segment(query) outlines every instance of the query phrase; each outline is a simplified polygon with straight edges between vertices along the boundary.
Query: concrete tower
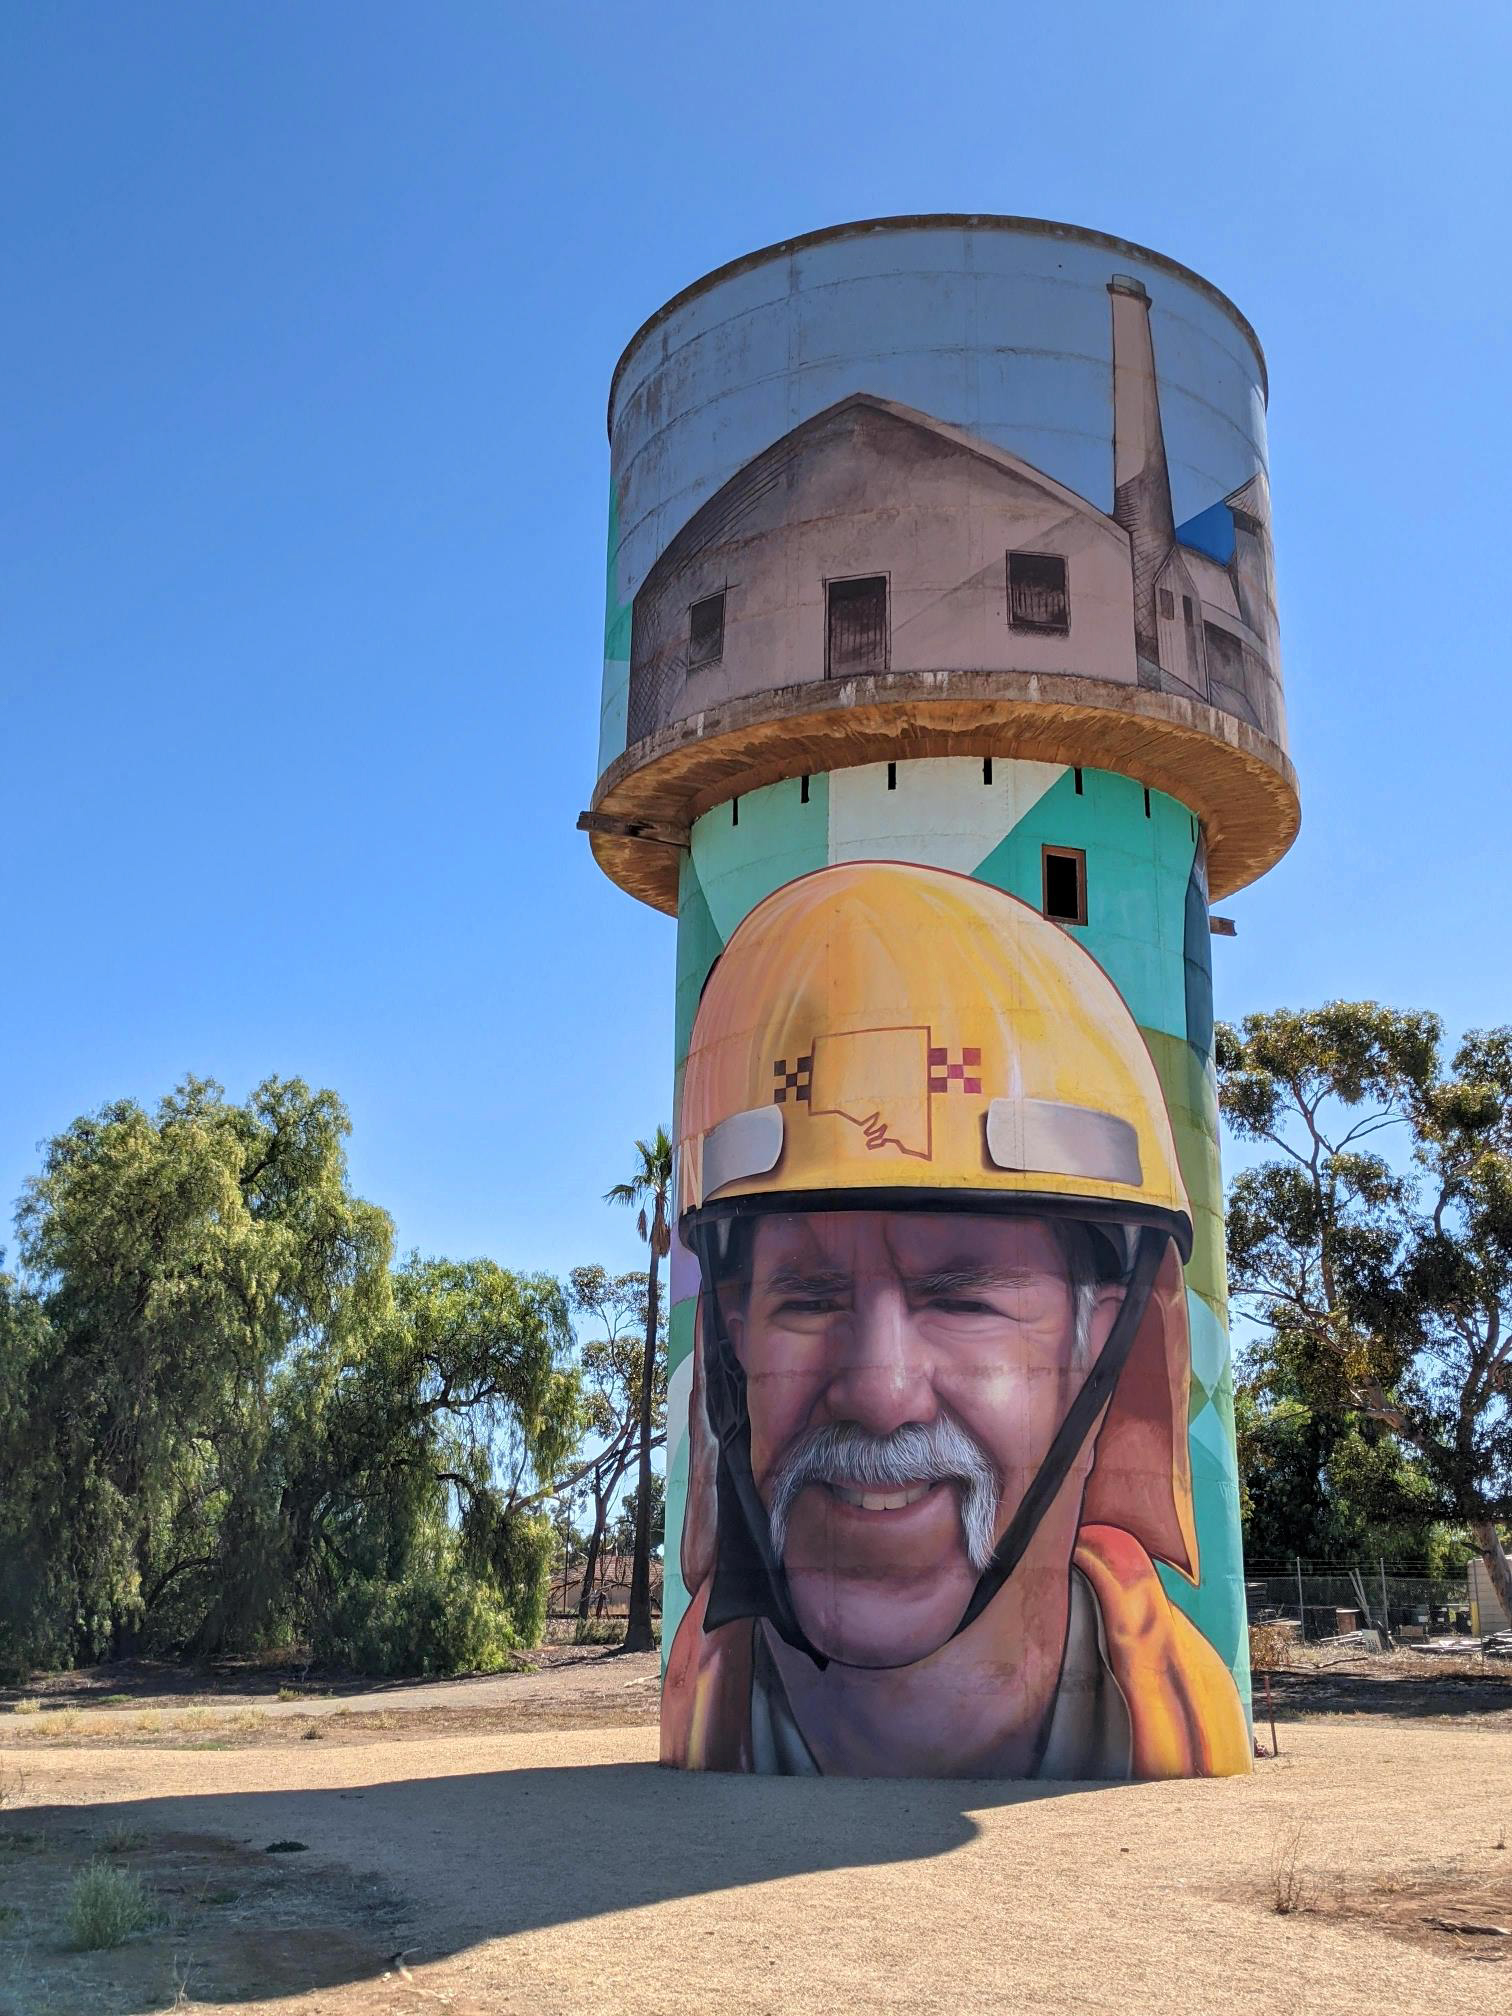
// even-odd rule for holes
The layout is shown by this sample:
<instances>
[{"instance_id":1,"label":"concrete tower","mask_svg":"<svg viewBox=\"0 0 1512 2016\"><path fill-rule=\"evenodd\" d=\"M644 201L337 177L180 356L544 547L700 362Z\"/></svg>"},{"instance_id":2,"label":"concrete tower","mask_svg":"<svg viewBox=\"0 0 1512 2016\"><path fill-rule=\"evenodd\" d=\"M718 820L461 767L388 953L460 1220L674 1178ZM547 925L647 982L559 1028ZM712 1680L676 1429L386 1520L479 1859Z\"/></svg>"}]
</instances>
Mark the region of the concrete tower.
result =
<instances>
[{"instance_id":1,"label":"concrete tower","mask_svg":"<svg viewBox=\"0 0 1512 2016\"><path fill-rule=\"evenodd\" d=\"M613 880L679 920L674 1070L678 1234L672 1255L663 1755L671 1764L770 1771L1152 1777L1246 1769L1248 1696L1213 1069L1209 903L1264 873L1295 837L1299 801L1285 743L1266 474L1264 361L1251 326L1213 286L1163 256L1093 232L1015 218L900 217L818 232L743 258L688 288L642 326L617 365L609 402L612 484L600 775L582 825Z\"/></svg>"}]
</instances>

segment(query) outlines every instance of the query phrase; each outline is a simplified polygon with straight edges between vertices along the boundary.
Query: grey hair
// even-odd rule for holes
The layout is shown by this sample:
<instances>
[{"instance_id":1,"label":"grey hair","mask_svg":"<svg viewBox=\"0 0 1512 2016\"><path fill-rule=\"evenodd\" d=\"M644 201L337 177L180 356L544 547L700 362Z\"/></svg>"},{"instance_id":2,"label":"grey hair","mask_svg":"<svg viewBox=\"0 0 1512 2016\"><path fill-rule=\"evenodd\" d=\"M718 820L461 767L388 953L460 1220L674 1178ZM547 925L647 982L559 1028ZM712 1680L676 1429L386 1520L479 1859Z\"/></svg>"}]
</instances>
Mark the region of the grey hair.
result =
<instances>
[{"instance_id":1,"label":"grey hair","mask_svg":"<svg viewBox=\"0 0 1512 2016\"><path fill-rule=\"evenodd\" d=\"M1065 1262L1073 1300L1074 1324L1073 1366L1078 1372L1087 1369L1091 1358L1091 1323L1098 1299L1111 1286L1122 1286L1127 1277L1131 1230L1121 1225L1095 1226L1084 1220L1055 1217L1050 1222Z\"/></svg>"}]
</instances>

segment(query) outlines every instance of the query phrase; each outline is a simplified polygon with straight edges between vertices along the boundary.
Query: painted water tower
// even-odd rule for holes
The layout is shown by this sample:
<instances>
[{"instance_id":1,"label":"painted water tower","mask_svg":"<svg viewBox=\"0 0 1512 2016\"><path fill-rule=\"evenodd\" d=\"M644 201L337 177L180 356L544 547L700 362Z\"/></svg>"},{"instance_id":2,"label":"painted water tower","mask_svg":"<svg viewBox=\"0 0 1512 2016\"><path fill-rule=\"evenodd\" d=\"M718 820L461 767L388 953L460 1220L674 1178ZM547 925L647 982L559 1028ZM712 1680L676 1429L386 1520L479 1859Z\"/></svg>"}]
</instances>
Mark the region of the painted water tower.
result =
<instances>
[{"instance_id":1,"label":"painted water tower","mask_svg":"<svg viewBox=\"0 0 1512 2016\"><path fill-rule=\"evenodd\" d=\"M687 288L641 327L616 367L608 406L612 469L600 775L583 822L599 864L629 894L676 917L675 1139L662 1754L673 1765L792 1773L1150 1778L1248 1769L1248 1688L1213 1061L1209 904L1260 876L1291 844L1300 813L1284 725L1266 466L1264 361L1251 325L1216 288L1166 257L1089 230L998 216L923 216L824 229L741 259Z\"/></svg>"}]
</instances>

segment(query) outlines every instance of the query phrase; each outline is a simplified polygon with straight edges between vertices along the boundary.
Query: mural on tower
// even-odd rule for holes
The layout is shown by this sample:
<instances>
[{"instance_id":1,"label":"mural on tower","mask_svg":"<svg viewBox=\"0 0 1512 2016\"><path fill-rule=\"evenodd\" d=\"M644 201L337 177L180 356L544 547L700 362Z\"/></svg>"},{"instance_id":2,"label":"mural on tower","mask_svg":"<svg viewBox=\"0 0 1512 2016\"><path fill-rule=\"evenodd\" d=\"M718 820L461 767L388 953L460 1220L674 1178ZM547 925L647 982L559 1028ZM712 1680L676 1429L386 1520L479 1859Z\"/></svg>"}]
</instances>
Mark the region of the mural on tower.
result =
<instances>
[{"instance_id":1,"label":"mural on tower","mask_svg":"<svg viewBox=\"0 0 1512 2016\"><path fill-rule=\"evenodd\" d=\"M952 668L1080 675L1180 694L1241 718L1277 744L1284 740L1267 480L1263 467L1184 525L1175 521L1146 288L1133 277L1114 275L1106 285L1111 308L1112 508L1108 513L1017 455L944 420L865 391L853 392L800 424L746 463L668 540L633 599L626 734L632 745L705 708L772 689L856 675Z\"/></svg>"},{"instance_id":2,"label":"mural on tower","mask_svg":"<svg viewBox=\"0 0 1512 2016\"><path fill-rule=\"evenodd\" d=\"M669 1658L663 1714L663 1758L686 1766L788 1773L1152 1777L1247 1769L1247 1719L1230 1669L1161 1585L1156 1561L1195 1584L1199 1569L1186 1424L1192 1361L1182 1268L1194 1231L1160 1079L1128 1009L1096 961L1029 905L968 875L893 860L819 868L758 902L713 967L692 1027L678 1129L680 1235L700 1270L681 1568L690 1599Z\"/></svg>"},{"instance_id":3,"label":"mural on tower","mask_svg":"<svg viewBox=\"0 0 1512 2016\"><path fill-rule=\"evenodd\" d=\"M1266 459L1264 362L1250 324L1209 282L1155 253L1072 227L1014 218L935 217L841 225L739 259L668 301L626 347L609 395L612 478L598 786L583 821L601 866L632 895L678 917L674 1100L678 1206L671 1254L662 1758L675 1766L790 1774L1139 1778L1244 1772L1252 1750L1214 1070L1209 894L1243 887L1286 850L1299 813L1286 742Z\"/></svg>"}]
</instances>

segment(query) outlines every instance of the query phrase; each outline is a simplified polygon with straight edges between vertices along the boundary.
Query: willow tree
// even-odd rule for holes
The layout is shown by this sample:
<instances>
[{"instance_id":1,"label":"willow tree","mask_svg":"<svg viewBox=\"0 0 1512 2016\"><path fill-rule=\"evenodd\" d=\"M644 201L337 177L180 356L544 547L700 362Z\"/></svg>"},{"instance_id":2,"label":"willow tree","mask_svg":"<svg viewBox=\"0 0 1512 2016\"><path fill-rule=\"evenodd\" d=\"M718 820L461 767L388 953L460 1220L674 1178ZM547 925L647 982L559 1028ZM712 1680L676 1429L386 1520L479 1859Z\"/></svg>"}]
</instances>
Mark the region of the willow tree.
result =
<instances>
[{"instance_id":1,"label":"willow tree","mask_svg":"<svg viewBox=\"0 0 1512 2016\"><path fill-rule=\"evenodd\" d=\"M46 1146L41 1172L27 1184L16 1222L32 1301L25 1362L10 1365L11 1410L25 1421L23 1438L7 1452L8 1567L0 1608L16 1657L27 1647L60 1658L129 1652L199 1624L237 1555L263 1606L276 1609L275 1507L267 1477L280 1370L313 1349L343 1354L392 1311L388 1215L350 1193L344 1153L349 1121L338 1097L294 1080L268 1079L244 1105L228 1101L216 1083L189 1079L151 1113L129 1100L76 1120Z\"/></svg>"},{"instance_id":2,"label":"willow tree","mask_svg":"<svg viewBox=\"0 0 1512 2016\"><path fill-rule=\"evenodd\" d=\"M151 1112L128 1100L79 1119L51 1142L18 1214L24 1280L0 1278L0 1658L9 1669L145 1650L199 1654L305 1641L329 1657L389 1671L500 1664L513 1646L540 1635L551 1533L545 1506L584 1428L565 1295L550 1276L511 1273L489 1261L411 1260L395 1271L388 1215L351 1193L346 1160L347 1115L335 1093L270 1079L240 1105L211 1083L191 1080Z\"/></svg>"},{"instance_id":3,"label":"willow tree","mask_svg":"<svg viewBox=\"0 0 1512 2016\"><path fill-rule=\"evenodd\" d=\"M1512 1518L1512 1028L1469 1033L1444 1065L1441 1023L1432 1013L1395 1011L1372 1002L1331 1002L1315 1010L1261 1012L1216 1032L1221 1107L1234 1133L1273 1152L1235 1178L1228 1197L1228 1257L1233 1291L1260 1327L1259 1347L1298 1392L1319 1407L1352 1410L1395 1435L1416 1457L1438 1515L1468 1531L1508 1614L1512 1616L1512 1575L1500 1529Z\"/></svg>"}]
</instances>

